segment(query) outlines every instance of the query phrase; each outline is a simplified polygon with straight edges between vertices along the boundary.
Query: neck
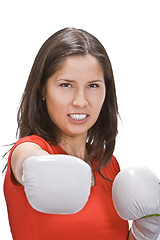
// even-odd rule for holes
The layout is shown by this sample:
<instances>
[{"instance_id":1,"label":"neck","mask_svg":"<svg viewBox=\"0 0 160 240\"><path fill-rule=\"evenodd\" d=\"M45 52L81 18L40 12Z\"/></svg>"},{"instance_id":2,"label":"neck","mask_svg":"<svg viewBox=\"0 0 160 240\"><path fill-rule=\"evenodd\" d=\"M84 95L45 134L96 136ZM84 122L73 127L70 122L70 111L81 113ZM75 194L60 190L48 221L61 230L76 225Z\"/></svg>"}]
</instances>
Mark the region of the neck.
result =
<instances>
[{"instance_id":1,"label":"neck","mask_svg":"<svg viewBox=\"0 0 160 240\"><path fill-rule=\"evenodd\" d=\"M59 145L70 155L77 157L85 161L87 161L88 157L88 154L86 146L86 136L85 138L79 137L66 137L64 138L63 138Z\"/></svg>"}]
</instances>

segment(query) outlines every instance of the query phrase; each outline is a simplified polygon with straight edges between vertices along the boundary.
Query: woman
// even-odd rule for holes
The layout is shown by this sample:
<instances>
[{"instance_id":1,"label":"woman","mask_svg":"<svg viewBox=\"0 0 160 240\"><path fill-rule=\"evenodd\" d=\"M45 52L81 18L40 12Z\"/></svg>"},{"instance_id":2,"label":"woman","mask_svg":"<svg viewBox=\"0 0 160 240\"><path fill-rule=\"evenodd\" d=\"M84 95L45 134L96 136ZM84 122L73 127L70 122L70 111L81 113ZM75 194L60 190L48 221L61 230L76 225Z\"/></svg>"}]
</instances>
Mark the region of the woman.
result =
<instances>
[{"instance_id":1,"label":"woman","mask_svg":"<svg viewBox=\"0 0 160 240\"><path fill-rule=\"evenodd\" d=\"M38 53L32 68L22 99L18 114L18 128L19 140L13 147L9 155L8 166L4 185L4 189L7 206L10 225L13 238L17 240L22 239L86 239L88 240L115 239L123 240L128 238L128 222L123 220L117 215L112 202L112 182L119 171L120 171L118 163L112 155L115 147L115 140L117 133L117 119L118 111L115 87L111 64L104 48L98 40L93 36L85 31L72 28L66 28L57 32L44 43ZM74 156L83 160L86 164L90 164L92 171L92 185L90 195L88 201L82 210L74 214L64 215L42 213L32 208L28 202L24 190L22 177L23 173L23 164L25 160L33 156L50 155L61 154ZM131 233L128 239L134 239Z\"/></svg>"}]
</instances>

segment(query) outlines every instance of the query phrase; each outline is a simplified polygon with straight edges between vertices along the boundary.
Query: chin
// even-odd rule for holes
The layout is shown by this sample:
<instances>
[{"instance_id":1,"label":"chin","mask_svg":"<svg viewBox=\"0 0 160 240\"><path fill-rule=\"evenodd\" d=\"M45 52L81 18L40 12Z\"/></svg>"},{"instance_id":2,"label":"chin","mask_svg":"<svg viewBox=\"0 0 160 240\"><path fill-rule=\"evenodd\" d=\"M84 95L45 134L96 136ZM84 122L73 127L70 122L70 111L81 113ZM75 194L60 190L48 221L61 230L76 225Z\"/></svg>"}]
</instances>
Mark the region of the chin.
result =
<instances>
[{"instance_id":1,"label":"chin","mask_svg":"<svg viewBox=\"0 0 160 240\"><path fill-rule=\"evenodd\" d=\"M72 137L72 138L75 137L85 137L86 139L88 131L83 132L81 131L69 131L67 132L63 132L64 137L65 136Z\"/></svg>"}]
</instances>

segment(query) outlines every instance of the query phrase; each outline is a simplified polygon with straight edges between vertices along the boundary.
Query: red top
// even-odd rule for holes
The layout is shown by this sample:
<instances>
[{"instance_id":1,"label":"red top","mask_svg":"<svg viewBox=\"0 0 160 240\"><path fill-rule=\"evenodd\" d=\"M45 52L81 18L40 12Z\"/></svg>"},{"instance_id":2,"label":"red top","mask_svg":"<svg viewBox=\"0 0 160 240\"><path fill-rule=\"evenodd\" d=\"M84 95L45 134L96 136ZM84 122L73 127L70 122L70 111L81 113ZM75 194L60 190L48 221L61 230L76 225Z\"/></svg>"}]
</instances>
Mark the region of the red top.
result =
<instances>
[{"instance_id":1,"label":"red top","mask_svg":"<svg viewBox=\"0 0 160 240\"><path fill-rule=\"evenodd\" d=\"M24 191L24 187L16 183L11 172L10 161L13 150L20 144L26 142L32 142L37 144L44 150L51 154L67 154L60 146L51 146L44 140L37 136L33 135L31 136L22 138L14 145L10 153L8 161L8 166L4 183L4 192L7 205L9 221L12 235L14 240L81 240L126 240L128 233L128 222L123 220L117 215L112 202L112 183L103 179L97 171L95 171L95 186L91 186L91 192L88 201L82 210L77 213L69 215L47 214L38 212L31 207L27 199ZM111 163L101 170L103 175L112 180L114 179L116 175L120 170L117 160L113 156Z\"/></svg>"}]
</instances>

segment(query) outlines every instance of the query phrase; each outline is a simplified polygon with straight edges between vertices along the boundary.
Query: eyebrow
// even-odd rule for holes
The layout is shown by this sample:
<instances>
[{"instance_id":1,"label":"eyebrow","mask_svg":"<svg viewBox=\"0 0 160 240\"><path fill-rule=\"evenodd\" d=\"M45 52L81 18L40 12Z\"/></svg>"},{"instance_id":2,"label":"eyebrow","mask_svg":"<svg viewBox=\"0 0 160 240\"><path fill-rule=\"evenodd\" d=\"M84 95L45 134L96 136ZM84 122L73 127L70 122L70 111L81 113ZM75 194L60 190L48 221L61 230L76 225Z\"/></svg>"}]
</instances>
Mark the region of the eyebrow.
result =
<instances>
[{"instance_id":1,"label":"eyebrow","mask_svg":"<svg viewBox=\"0 0 160 240\"><path fill-rule=\"evenodd\" d=\"M57 81L61 81L70 82L74 82L74 80L64 79L57 79Z\"/></svg>"},{"instance_id":2,"label":"eyebrow","mask_svg":"<svg viewBox=\"0 0 160 240\"><path fill-rule=\"evenodd\" d=\"M89 83L102 82L103 84L104 80L96 79L94 80L92 80L87 83ZM60 81L71 82L69 83L75 82L75 80L63 79L59 79L56 81Z\"/></svg>"},{"instance_id":3,"label":"eyebrow","mask_svg":"<svg viewBox=\"0 0 160 240\"><path fill-rule=\"evenodd\" d=\"M100 80L98 79L96 80L89 81L89 83L102 82L103 84L104 80Z\"/></svg>"}]
</instances>

